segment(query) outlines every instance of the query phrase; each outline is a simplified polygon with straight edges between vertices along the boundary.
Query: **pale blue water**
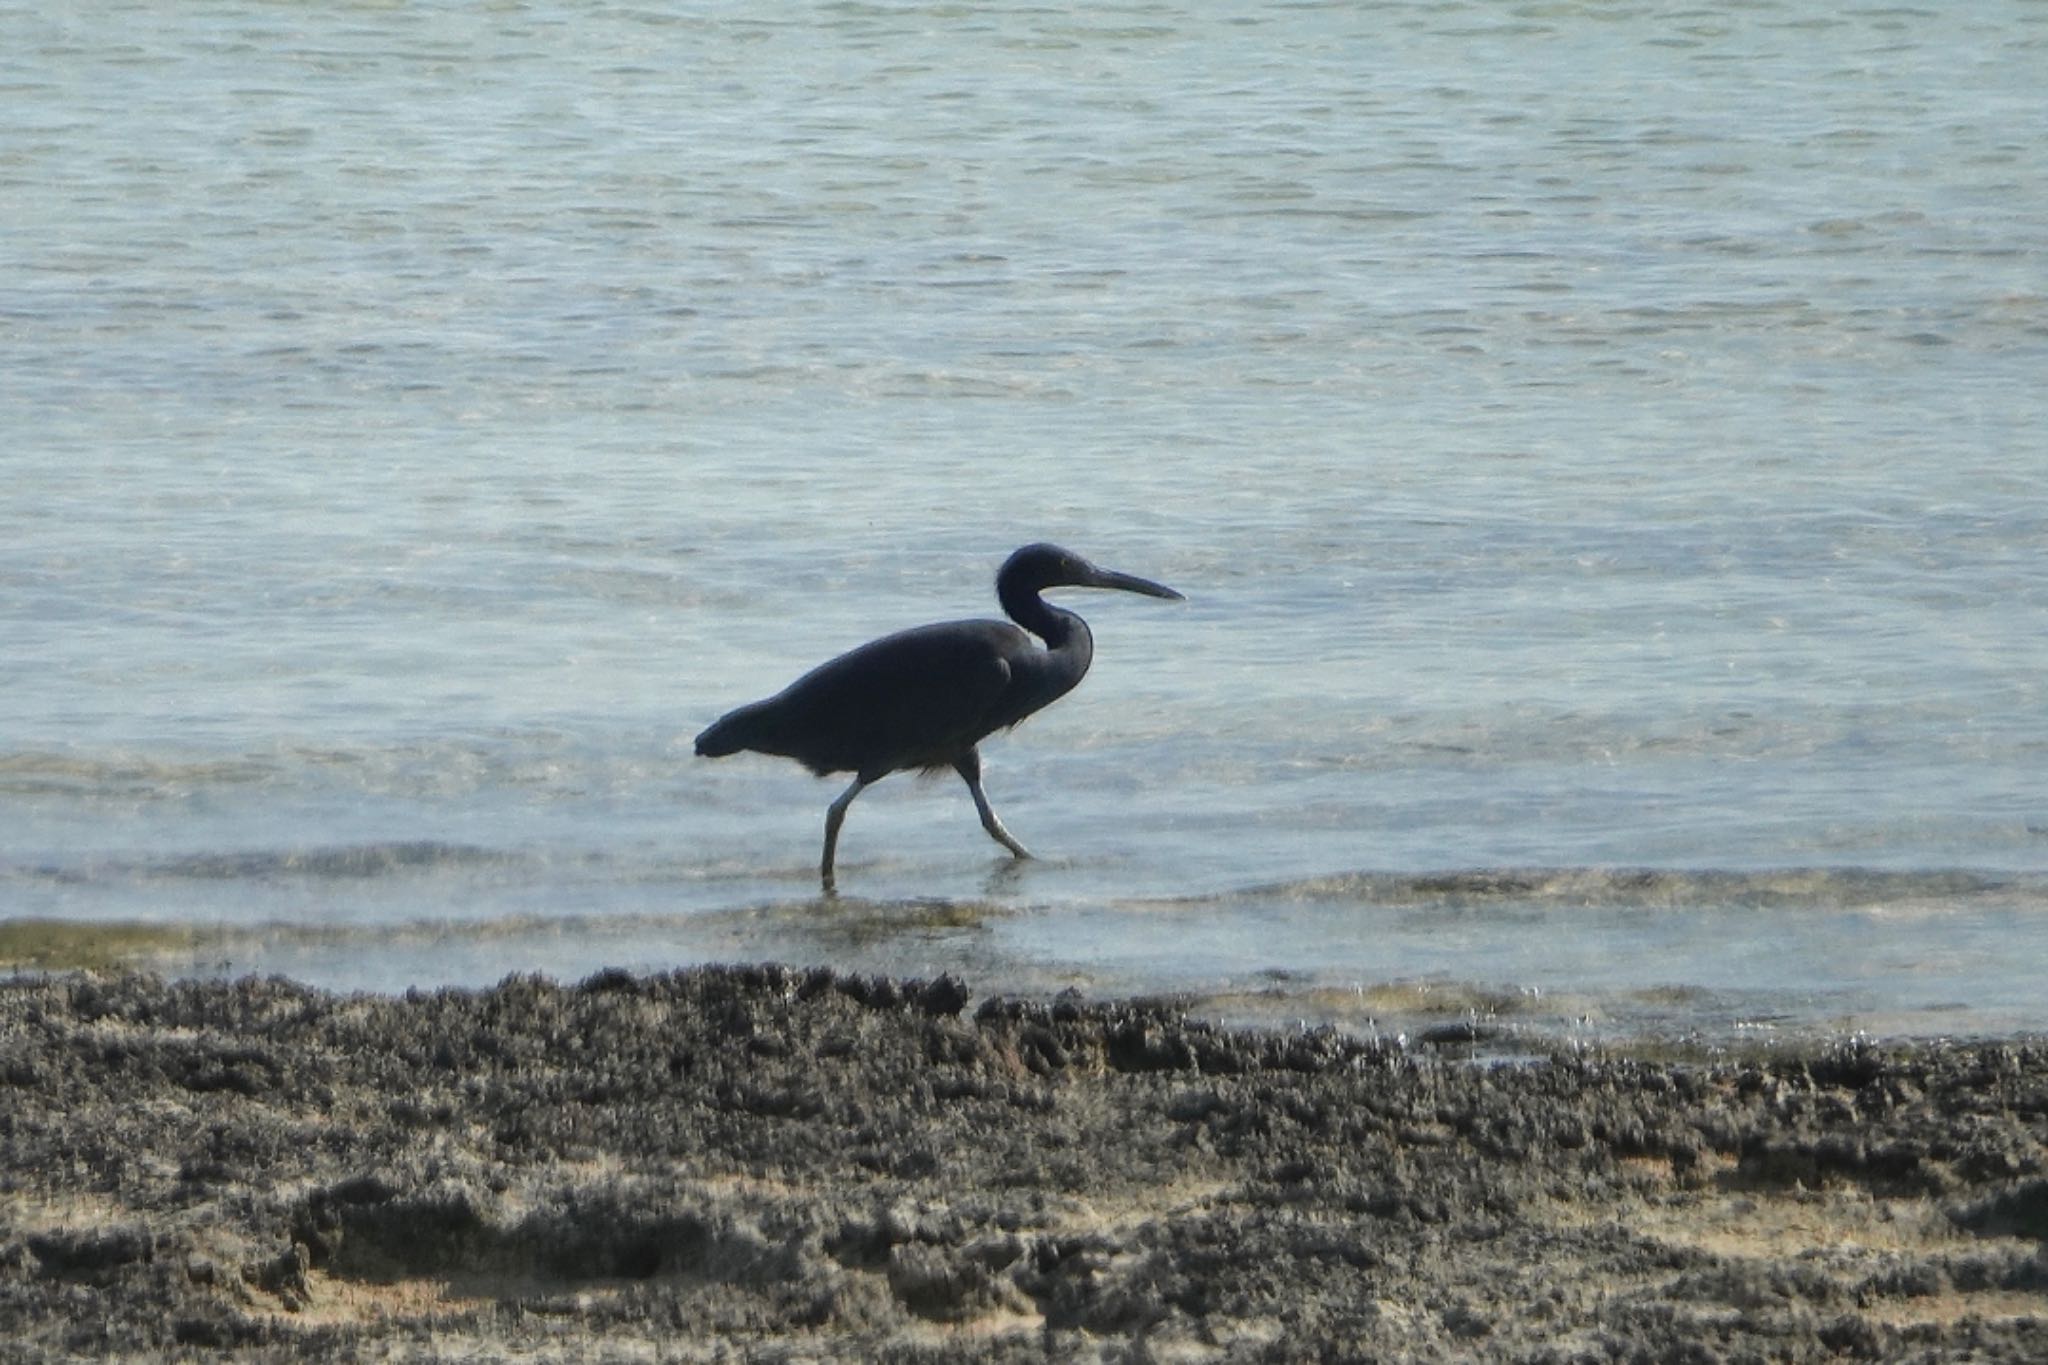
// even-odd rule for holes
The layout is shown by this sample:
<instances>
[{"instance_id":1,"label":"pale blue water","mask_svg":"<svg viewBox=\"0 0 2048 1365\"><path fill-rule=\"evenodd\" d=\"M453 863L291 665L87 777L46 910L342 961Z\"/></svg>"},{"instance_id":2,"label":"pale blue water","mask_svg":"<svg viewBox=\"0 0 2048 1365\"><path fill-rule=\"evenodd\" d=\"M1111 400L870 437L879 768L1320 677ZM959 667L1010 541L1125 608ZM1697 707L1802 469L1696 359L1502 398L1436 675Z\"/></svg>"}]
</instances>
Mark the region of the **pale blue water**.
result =
<instances>
[{"instance_id":1,"label":"pale blue water","mask_svg":"<svg viewBox=\"0 0 2048 1365\"><path fill-rule=\"evenodd\" d=\"M1471 1011L1577 1033L1962 1032L2048 1028L2048 578L2048 144L2042 143L2048 14L2040 5L1119 5L293 6L0 7L0 915L195 923L212 935L171 970L270 971L373 989L750 957L967 977L975 990L1187 991L1220 1013L1399 1029ZM1042 537L1183 590L1187 604L1071 593L1097 629L1097 669L1076 694L986 750L995 805L1042 859L1015 867L981 834L959 783L891 779L852 808L836 904L812 899L827 785L771 759L694 760L689 736L837 650L901 625L994 611L990 575L1014 545Z\"/></svg>"}]
</instances>

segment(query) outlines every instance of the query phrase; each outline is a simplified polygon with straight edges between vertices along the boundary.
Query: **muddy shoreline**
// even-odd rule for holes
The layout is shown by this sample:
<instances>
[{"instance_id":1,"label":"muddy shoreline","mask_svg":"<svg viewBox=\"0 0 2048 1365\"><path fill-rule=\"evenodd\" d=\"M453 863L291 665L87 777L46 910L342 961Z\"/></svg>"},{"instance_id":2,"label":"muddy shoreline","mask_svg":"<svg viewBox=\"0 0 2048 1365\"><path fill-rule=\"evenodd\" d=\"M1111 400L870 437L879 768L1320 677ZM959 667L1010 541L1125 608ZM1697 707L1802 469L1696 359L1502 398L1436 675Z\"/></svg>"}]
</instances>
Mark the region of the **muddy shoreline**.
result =
<instances>
[{"instance_id":1,"label":"muddy shoreline","mask_svg":"<svg viewBox=\"0 0 2048 1365\"><path fill-rule=\"evenodd\" d=\"M1231 1032L1186 1019L1169 1004L984 1000L950 977L929 984L751 966L382 997L333 995L280 979L184 983L124 972L0 981L0 1352L10 1359L194 1356L336 1360L375 1355L654 1359L2040 1360L2048 1357L2048 1049L2034 1043L1823 1048L1702 1064L1583 1054L1497 1067L1320 1032Z\"/></svg>"}]
</instances>

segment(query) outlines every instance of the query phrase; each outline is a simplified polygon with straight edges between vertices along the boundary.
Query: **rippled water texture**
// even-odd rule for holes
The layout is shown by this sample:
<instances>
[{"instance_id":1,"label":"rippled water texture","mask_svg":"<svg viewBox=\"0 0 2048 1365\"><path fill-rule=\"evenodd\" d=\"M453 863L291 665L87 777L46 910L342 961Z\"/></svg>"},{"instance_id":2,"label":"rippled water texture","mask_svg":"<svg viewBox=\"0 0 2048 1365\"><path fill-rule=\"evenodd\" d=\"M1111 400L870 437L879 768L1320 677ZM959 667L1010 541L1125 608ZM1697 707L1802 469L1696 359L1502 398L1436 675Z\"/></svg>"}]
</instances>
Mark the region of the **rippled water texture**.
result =
<instances>
[{"instance_id":1,"label":"rippled water texture","mask_svg":"<svg viewBox=\"0 0 2048 1365\"><path fill-rule=\"evenodd\" d=\"M1597 1031L2040 1029L2043 898L2048 164L2039 135L2048 17L2038 6L1570 5L699 6L683 14L576 4L288 6L0 7L0 919L158 928L167 964L381 987L747 956L970 975L977 989L1186 990L1229 1012L1382 1027L1481 1017ZM992 611L991 573L1014 545L1043 537L1183 590L1187 604L1071 593L1098 632L1096 671L1073 697L987 749L994 803L1041 861L1012 867L981 834L960 784L896 778L861 797L846 824L838 904L812 900L827 785L767 759L693 760L687 738L719 713L888 628Z\"/></svg>"}]
</instances>

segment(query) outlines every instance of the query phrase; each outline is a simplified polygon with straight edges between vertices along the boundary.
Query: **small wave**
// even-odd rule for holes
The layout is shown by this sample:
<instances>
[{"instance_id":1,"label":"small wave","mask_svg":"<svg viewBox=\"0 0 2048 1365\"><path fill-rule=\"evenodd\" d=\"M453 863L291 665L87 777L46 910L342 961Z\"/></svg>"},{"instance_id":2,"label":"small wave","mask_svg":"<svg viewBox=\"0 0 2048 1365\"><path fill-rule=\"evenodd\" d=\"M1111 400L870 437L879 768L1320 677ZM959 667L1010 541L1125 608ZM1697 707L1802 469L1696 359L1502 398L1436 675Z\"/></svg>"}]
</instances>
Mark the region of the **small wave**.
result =
<instances>
[{"instance_id":1,"label":"small wave","mask_svg":"<svg viewBox=\"0 0 2048 1365\"><path fill-rule=\"evenodd\" d=\"M44 751L24 751L0 754L0 794L29 797L61 796L78 798L109 797L136 799L177 796L195 788L256 783L275 777L275 766L259 759L242 757L182 760L143 754L72 754Z\"/></svg>"},{"instance_id":2,"label":"small wave","mask_svg":"<svg viewBox=\"0 0 2048 1365\"><path fill-rule=\"evenodd\" d=\"M1755 870L1572 867L1475 869L1432 872L1355 871L1288 880L1195 899L1207 902L1235 899L1362 902L1386 905L1508 902L1559 905L1671 907L1710 905L1833 907L2011 894L2048 896L2048 878L1953 869L1902 871L1849 867L1799 867Z\"/></svg>"},{"instance_id":3,"label":"small wave","mask_svg":"<svg viewBox=\"0 0 2048 1365\"><path fill-rule=\"evenodd\" d=\"M423 840L299 849L226 851L184 855L157 860L106 860L77 865L27 864L0 866L0 876L10 880L84 886L105 881L191 880L212 881L355 880L446 869L491 866L513 861L513 855L479 846Z\"/></svg>"},{"instance_id":4,"label":"small wave","mask_svg":"<svg viewBox=\"0 0 2048 1365\"><path fill-rule=\"evenodd\" d=\"M430 841L404 841L312 849L191 855L158 866L158 874L177 877L231 880L294 878L329 879L373 878L402 872L495 864L506 860L508 856L479 846Z\"/></svg>"}]
</instances>

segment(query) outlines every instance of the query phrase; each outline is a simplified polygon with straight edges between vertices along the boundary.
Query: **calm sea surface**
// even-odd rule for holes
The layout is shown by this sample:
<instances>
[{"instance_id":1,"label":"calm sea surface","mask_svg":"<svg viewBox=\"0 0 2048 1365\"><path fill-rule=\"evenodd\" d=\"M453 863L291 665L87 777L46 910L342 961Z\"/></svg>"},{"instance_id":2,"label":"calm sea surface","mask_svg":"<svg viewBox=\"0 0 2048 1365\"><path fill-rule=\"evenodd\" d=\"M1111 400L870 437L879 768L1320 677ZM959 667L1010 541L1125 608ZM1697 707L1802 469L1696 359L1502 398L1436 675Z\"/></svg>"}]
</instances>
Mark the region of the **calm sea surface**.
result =
<instances>
[{"instance_id":1,"label":"calm sea surface","mask_svg":"<svg viewBox=\"0 0 2048 1365\"><path fill-rule=\"evenodd\" d=\"M151 926L171 971L276 971L374 989L752 957L967 978L976 991L1187 992L1219 1014L1403 1031L1464 1018L1583 1037L2048 1029L2048 142L2048 6L1554 3L351 5L195 3L0 8L0 917ZM695 730L839 650L898 626L993 612L993 568L1035 538L1179 587L1188 602L1069 593L1097 630L1097 667L1078 693L985 750L995 805L1042 859L1015 866L981 833L960 783L895 778L861 797L846 824L838 902L815 898L826 784L774 759L695 760Z\"/></svg>"}]
</instances>

